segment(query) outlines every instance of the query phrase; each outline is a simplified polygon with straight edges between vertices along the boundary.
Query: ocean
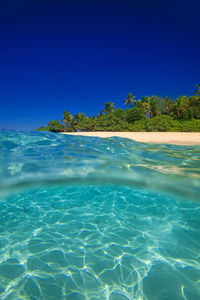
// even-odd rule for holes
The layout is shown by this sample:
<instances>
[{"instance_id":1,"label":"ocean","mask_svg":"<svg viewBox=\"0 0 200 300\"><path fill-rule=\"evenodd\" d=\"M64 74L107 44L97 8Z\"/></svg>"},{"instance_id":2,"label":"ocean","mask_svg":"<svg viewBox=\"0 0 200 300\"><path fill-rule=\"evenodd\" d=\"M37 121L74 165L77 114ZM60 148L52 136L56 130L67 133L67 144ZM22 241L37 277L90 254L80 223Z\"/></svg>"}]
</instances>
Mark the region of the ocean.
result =
<instances>
[{"instance_id":1,"label":"ocean","mask_svg":"<svg viewBox=\"0 0 200 300\"><path fill-rule=\"evenodd\" d=\"M45 132L0 132L0 299L34 300L42 299L97 300L95 299L118 300L136 299L145 300L200 300L200 146L178 146L166 144L159 145L140 143L117 137L104 139L92 137L70 136Z\"/></svg>"}]
</instances>

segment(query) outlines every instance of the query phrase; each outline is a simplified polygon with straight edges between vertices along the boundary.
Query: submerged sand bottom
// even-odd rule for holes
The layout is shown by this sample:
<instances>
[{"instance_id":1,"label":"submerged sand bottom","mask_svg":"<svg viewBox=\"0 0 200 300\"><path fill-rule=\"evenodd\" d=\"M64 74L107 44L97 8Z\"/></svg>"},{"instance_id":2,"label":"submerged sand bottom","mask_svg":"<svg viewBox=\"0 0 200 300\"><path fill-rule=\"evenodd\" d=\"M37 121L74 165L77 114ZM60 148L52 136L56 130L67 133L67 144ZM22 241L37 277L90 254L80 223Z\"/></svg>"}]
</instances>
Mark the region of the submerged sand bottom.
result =
<instances>
[{"instance_id":1,"label":"submerged sand bottom","mask_svg":"<svg viewBox=\"0 0 200 300\"><path fill-rule=\"evenodd\" d=\"M134 140L138 142L151 143L163 143L181 145L200 145L200 132L74 132L71 132L67 133L63 133L65 134L72 135L76 135L96 137L106 138L109 137L117 137L128 138Z\"/></svg>"}]
</instances>

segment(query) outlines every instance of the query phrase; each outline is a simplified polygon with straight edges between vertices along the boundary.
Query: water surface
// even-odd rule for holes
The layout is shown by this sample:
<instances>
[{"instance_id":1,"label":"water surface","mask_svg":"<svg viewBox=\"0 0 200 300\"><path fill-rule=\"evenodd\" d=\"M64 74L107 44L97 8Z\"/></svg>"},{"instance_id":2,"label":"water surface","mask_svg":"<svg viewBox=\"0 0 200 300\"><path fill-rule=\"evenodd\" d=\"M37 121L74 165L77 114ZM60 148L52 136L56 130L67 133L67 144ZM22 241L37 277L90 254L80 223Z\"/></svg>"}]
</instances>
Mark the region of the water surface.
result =
<instances>
[{"instance_id":1,"label":"water surface","mask_svg":"<svg viewBox=\"0 0 200 300\"><path fill-rule=\"evenodd\" d=\"M140 299L158 300L167 299L200 299L200 204L199 200L200 184L200 146L181 146L144 144L121 138L112 138L106 139L68 136L57 134L35 132L31 133L2 132L0 136L0 293L1 299L109 299L113 300Z\"/></svg>"}]
</instances>

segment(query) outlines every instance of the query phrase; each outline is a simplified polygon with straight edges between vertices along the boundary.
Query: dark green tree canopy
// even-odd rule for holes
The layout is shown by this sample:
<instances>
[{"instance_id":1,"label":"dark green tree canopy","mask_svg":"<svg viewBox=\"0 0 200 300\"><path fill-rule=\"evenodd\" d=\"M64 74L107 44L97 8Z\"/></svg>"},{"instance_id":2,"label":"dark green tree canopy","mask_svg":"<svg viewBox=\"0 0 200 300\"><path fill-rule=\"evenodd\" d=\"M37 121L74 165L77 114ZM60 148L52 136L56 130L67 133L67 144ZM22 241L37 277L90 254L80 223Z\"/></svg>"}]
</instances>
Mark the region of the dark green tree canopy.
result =
<instances>
[{"instance_id":1,"label":"dark green tree canopy","mask_svg":"<svg viewBox=\"0 0 200 300\"><path fill-rule=\"evenodd\" d=\"M61 123L57 120L50 121L47 126L42 126L36 130L40 130L57 132L94 131L200 131L200 84L198 84L193 96L188 97L186 96L179 96L177 99L173 100L169 97L164 98L156 96L152 96L150 97L146 96L136 100L136 97L129 93L123 104L126 105L126 110L120 108L116 108L113 102L109 101L105 103L105 107L98 113L97 117L93 116L87 116L82 112L78 113L73 116L68 110L64 111Z\"/></svg>"}]
</instances>

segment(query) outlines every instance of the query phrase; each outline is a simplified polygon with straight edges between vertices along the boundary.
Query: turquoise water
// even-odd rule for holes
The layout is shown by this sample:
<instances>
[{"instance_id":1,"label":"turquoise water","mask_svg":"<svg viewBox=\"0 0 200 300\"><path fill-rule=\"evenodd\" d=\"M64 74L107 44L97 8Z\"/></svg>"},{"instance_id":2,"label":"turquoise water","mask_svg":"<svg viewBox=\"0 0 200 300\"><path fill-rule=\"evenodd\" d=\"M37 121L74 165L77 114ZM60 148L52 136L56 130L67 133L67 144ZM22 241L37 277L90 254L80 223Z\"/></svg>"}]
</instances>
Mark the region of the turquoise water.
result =
<instances>
[{"instance_id":1,"label":"turquoise water","mask_svg":"<svg viewBox=\"0 0 200 300\"><path fill-rule=\"evenodd\" d=\"M121 138L111 138L107 139L67 136L60 134L34 132L30 133L1 132L0 138L0 299L57 299L108 299L115 300L138 299L161 300L200 299L200 147L144 144Z\"/></svg>"}]
</instances>

